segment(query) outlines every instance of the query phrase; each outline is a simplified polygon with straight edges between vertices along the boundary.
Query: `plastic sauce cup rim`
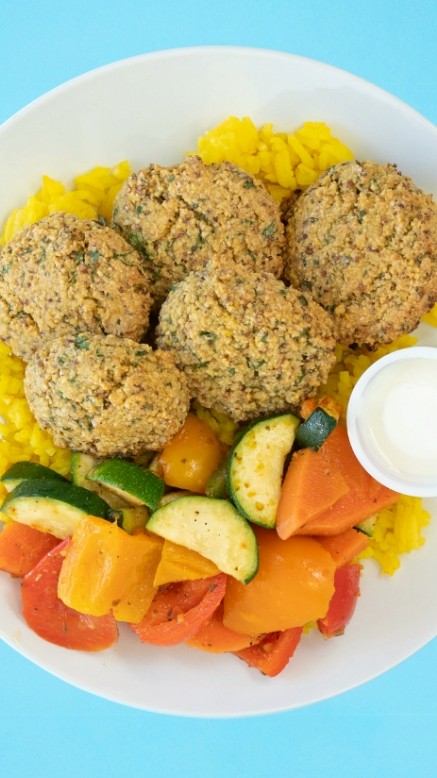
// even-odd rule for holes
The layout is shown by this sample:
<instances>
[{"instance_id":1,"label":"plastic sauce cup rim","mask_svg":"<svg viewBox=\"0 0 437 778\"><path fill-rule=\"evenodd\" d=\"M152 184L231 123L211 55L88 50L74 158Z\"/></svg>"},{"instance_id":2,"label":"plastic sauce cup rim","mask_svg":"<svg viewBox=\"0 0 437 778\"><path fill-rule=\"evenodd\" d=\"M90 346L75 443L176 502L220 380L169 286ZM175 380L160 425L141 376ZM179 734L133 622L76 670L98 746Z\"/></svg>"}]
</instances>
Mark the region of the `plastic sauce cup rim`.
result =
<instances>
[{"instance_id":1,"label":"plastic sauce cup rim","mask_svg":"<svg viewBox=\"0 0 437 778\"><path fill-rule=\"evenodd\" d=\"M358 422L361 412L361 403L371 380L389 366L397 362L414 360L418 359L437 360L437 348L432 346L413 346L389 353L370 366L361 376L353 389L348 403L346 419L348 434L351 446L357 458L368 473L383 485L402 494L419 497L437 497L437 473L434 480L417 478L411 475L399 476L388 473L385 467L379 464L374 456L369 455L358 429Z\"/></svg>"}]
</instances>

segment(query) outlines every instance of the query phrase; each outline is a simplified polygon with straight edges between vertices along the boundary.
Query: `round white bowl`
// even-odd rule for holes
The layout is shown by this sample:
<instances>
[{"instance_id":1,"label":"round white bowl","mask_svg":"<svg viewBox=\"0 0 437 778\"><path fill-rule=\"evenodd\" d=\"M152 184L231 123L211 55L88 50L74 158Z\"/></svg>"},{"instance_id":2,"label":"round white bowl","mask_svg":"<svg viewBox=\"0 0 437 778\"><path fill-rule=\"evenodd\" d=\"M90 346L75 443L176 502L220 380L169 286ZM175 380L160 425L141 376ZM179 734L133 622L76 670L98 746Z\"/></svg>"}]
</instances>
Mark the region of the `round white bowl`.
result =
<instances>
[{"instance_id":1,"label":"round white bowl","mask_svg":"<svg viewBox=\"0 0 437 778\"><path fill-rule=\"evenodd\" d=\"M305 120L324 121L352 148L358 158L394 162L422 188L437 195L437 130L414 110L373 85L327 65L299 57L270 51L219 47L170 51L142 56L106 66L57 88L14 116L0 128L0 168L3 174L0 195L0 220L39 188L42 173L69 182L74 175L96 165L112 165L127 157L135 168L153 161L164 164L180 161L185 151L193 148L199 135L230 114L251 116L256 124L271 120L277 129L292 130ZM128 628L121 630L119 642L113 649L95 655L65 650L41 640L27 628L21 616L19 584L4 574L0 576L0 635L7 643L35 663L68 682L93 693L124 704L147 710L194 716L246 716L291 709L336 695L363 683L391 668L432 639L437 633L437 549L437 501L425 502L433 517L424 549L405 558L395 578L381 577L373 563L367 563L361 586L362 594L353 619L343 637L324 641L314 632L305 636L285 672L270 680L232 657L207 654L184 646L167 649L144 646ZM436 346L436 332L423 325L419 333L421 340Z\"/></svg>"}]
</instances>

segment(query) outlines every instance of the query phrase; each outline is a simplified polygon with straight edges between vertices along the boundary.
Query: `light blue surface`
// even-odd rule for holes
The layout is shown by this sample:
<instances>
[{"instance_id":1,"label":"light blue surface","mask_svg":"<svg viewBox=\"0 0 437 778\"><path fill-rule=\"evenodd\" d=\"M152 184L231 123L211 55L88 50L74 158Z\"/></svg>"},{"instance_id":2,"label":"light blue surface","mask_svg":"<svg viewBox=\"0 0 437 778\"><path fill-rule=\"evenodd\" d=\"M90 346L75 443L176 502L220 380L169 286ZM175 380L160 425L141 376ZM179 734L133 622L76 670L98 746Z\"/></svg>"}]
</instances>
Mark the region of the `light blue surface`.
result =
<instances>
[{"instance_id":1,"label":"light blue surface","mask_svg":"<svg viewBox=\"0 0 437 778\"><path fill-rule=\"evenodd\" d=\"M435 775L437 759L437 644L436 640L401 665L364 686L332 700L288 713L250 719L207 721L148 714L109 703L72 688L40 670L0 642L0 775L7 778L131 776L202 778L277 776L381 776L385 778ZM209 5L199 0L127 0L117 3L102 0L67 2L23 0L19 3L3 0L0 6L0 122L34 98L67 79L114 60L154 50L193 45L241 45L276 49L317 59L345 69L375 83L411 105L432 121L437 122L437 55L436 48L437 6L433 0L342 2L275 0L258 5L255 0L227 0Z\"/></svg>"}]
</instances>

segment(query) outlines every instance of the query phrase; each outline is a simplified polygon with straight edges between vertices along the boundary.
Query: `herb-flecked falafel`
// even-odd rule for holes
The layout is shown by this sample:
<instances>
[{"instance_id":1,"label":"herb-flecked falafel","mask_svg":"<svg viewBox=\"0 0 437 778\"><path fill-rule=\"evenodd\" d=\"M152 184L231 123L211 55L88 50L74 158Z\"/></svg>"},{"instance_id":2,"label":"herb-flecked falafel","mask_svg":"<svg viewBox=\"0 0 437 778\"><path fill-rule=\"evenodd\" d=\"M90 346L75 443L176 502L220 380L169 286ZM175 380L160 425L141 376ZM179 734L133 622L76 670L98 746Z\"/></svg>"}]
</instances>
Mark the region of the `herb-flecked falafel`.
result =
<instances>
[{"instance_id":1,"label":"herb-flecked falafel","mask_svg":"<svg viewBox=\"0 0 437 778\"><path fill-rule=\"evenodd\" d=\"M41 346L25 368L25 392L31 409L41 427L50 430L56 445L100 457L135 457L146 451L159 451L184 423L189 407L190 400L185 376L175 365L173 357L169 353L152 350L150 346L111 335L107 336L84 334L58 338Z\"/></svg>"},{"instance_id":2,"label":"herb-flecked falafel","mask_svg":"<svg viewBox=\"0 0 437 778\"><path fill-rule=\"evenodd\" d=\"M353 161L339 164L329 169L299 197L288 215L286 230L285 278L297 287L309 292L317 302L334 315L339 342L375 348L379 343L389 343L415 328L424 314L431 309L437 299L437 206L430 195L423 193L410 179L399 172L395 165Z\"/></svg>"},{"instance_id":3,"label":"herb-flecked falafel","mask_svg":"<svg viewBox=\"0 0 437 778\"><path fill-rule=\"evenodd\" d=\"M133 173L124 184L116 199L113 214L113 224L141 254L153 277L153 296L158 303L162 302L174 283L186 276L188 272L202 268L208 260L219 257L228 258L253 270L268 271L280 278L283 268L282 250L284 237L279 207L262 183L235 165L227 162L215 165L205 165L198 157L192 157L181 163L168 168L155 164Z\"/></svg>"},{"instance_id":4,"label":"herb-flecked falafel","mask_svg":"<svg viewBox=\"0 0 437 778\"><path fill-rule=\"evenodd\" d=\"M150 290L150 278L137 252L115 231L94 221L81 219L69 213L57 212L22 230L10 241L0 254L0 338L9 344L16 355L28 360L43 341L56 337L87 331L91 333L109 333L139 341L147 329L152 301Z\"/></svg>"},{"instance_id":5,"label":"herb-flecked falafel","mask_svg":"<svg viewBox=\"0 0 437 778\"><path fill-rule=\"evenodd\" d=\"M335 359L335 342L331 317L305 293L288 287L268 273L256 273L243 267L224 266L220 263L211 262L202 270L191 273L172 290L161 308L156 340L160 348L168 350L174 355L177 364L186 375L190 392L203 406L221 411L238 421L287 410L298 405L304 398L313 394L326 379Z\"/></svg>"}]
</instances>

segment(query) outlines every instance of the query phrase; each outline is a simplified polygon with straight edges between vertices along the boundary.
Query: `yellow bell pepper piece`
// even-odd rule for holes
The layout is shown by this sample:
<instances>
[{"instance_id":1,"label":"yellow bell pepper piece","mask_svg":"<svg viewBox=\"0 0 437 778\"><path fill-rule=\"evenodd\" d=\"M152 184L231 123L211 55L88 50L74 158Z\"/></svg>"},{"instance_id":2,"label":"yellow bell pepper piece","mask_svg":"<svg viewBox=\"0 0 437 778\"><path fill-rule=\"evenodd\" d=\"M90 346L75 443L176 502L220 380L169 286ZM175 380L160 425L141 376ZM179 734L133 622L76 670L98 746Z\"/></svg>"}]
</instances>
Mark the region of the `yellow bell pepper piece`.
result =
<instances>
[{"instance_id":1,"label":"yellow bell pepper piece","mask_svg":"<svg viewBox=\"0 0 437 778\"><path fill-rule=\"evenodd\" d=\"M97 616L106 614L111 611L117 620L136 623L140 621L148 609L156 592L154 581L155 574L161 555L162 539L146 533L130 535L115 524L93 516L85 516L80 521L72 536L62 567L58 585L58 597L68 606L82 613Z\"/></svg>"},{"instance_id":2,"label":"yellow bell pepper piece","mask_svg":"<svg viewBox=\"0 0 437 778\"><path fill-rule=\"evenodd\" d=\"M166 539L163 544L160 562L159 562L154 579L154 586L159 586L164 584L186 580L193 580L211 577L218 574L220 571L216 565L211 561L207 559L197 552L175 543Z\"/></svg>"}]
</instances>

